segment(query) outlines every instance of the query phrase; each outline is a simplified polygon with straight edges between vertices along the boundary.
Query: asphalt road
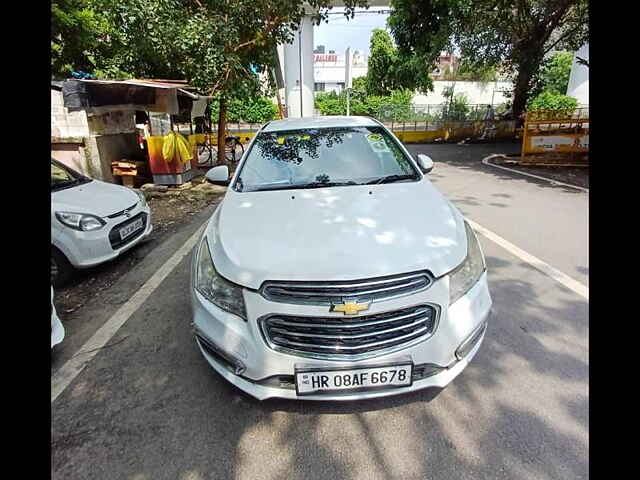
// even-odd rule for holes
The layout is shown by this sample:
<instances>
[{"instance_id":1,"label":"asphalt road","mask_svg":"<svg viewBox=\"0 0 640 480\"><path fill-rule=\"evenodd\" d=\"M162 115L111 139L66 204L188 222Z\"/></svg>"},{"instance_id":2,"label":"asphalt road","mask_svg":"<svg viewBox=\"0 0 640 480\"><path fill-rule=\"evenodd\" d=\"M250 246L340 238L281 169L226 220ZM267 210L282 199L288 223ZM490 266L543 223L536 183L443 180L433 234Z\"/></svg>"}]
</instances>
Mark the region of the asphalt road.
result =
<instances>
[{"instance_id":1,"label":"asphalt road","mask_svg":"<svg viewBox=\"0 0 640 480\"><path fill-rule=\"evenodd\" d=\"M258 402L234 389L210 369L191 338L188 294L189 257L181 262L52 404L52 477L59 479L321 479L476 479L480 478L569 479L588 477L588 301L490 240L480 237L487 258L494 311L485 341L474 361L449 387L437 395L428 391L398 397L354 403L330 403L279 401ZM515 147L507 145L460 146L424 145L410 148L431 155L436 162L432 180L471 219L585 285L588 279L587 236L588 194L556 187L481 165L479 160L488 153L503 153ZM92 334L187 239L214 207L148 255L138 267L116 284L99 304L85 306L81 317L65 323L68 335L52 361L52 373L74 354Z\"/></svg>"}]
</instances>

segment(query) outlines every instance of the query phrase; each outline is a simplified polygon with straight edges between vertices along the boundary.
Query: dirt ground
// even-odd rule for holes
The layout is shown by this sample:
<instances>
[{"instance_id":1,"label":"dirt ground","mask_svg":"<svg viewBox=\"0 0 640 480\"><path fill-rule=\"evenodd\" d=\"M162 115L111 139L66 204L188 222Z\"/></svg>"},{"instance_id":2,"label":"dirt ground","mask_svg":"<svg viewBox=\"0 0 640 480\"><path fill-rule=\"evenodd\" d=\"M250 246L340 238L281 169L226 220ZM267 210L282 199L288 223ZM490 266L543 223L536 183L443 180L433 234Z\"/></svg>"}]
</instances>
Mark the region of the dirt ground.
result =
<instances>
[{"instance_id":1,"label":"dirt ground","mask_svg":"<svg viewBox=\"0 0 640 480\"><path fill-rule=\"evenodd\" d=\"M151 217L154 230L147 240L137 245L110 262L85 270L78 270L73 280L67 285L55 290L55 296L54 301L58 312L68 316L78 311L88 300L99 296L116 282L125 273L131 269L166 238L190 221L191 217L212 204L220 201L224 194L225 188L204 183L204 177L200 177L191 181L192 188L161 193L146 193L148 204L151 210Z\"/></svg>"},{"instance_id":2,"label":"dirt ground","mask_svg":"<svg viewBox=\"0 0 640 480\"><path fill-rule=\"evenodd\" d=\"M515 170L548 178L569 184L585 188L589 188L589 167L572 167L550 166L523 166L517 164L515 159L511 158L491 158L490 163L511 168Z\"/></svg>"}]
</instances>

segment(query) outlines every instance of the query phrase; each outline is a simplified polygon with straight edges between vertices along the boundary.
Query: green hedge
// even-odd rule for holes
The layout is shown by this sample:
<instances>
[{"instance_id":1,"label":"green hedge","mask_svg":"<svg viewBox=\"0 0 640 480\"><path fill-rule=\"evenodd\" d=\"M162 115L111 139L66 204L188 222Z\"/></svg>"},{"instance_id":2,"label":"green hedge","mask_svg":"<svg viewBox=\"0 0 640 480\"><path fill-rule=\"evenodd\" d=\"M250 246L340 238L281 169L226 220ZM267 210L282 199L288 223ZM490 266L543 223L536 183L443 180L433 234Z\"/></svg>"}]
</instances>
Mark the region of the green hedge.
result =
<instances>
[{"instance_id":1,"label":"green hedge","mask_svg":"<svg viewBox=\"0 0 640 480\"><path fill-rule=\"evenodd\" d=\"M254 98L235 98L228 102L227 117L227 122L258 123L264 123L277 117L278 109L269 97L256 97ZM211 115L213 123L217 123L219 111L219 102L214 100L211 104Z\"/></svg>"},{"instance_id":2,"label":"green hedge","mask_svg":"<svg viewBox=\"0 0 640 480\"><path fill-rule=\"evenodd\" d=\"M550 90L542 92L537 96L529 101L527 107L528 111L552 110L555 111L572 112L577 108L578 104L577 99L566 95L560 94Z\"/></svg>"},{"instance_id":3,"label":"green hedge","mask_svg":"<svg viewBox=\"0 0 640 480\"><path fill-rule=\"evenodd\" d=\"M350 96L350 114L368 116L379 118L380 116L395 115L396 119L407 118L411 115L411 103L412 93L408 90L401 90L395 91L389 96L382 96L368 95L358 88L354 88ZM316 94L315 101L315 105L322 115L346 115L346 91L343 90L340 94L333 92L320 92Z\"/></svg>"}]
</instances>

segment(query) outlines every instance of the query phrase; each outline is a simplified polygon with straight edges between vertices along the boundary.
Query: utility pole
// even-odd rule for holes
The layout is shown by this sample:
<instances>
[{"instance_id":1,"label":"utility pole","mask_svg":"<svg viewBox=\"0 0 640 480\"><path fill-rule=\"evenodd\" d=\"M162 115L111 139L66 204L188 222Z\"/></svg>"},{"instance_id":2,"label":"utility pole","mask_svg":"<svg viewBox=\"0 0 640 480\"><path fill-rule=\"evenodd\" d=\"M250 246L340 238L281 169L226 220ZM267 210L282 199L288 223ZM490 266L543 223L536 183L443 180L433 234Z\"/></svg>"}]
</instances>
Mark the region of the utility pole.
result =
<instances>
[{"instance_id":1,"label":"utility pole","mask_svg":"<svg viewBox=\"0 0 640 480\"><path fill-rule=\"evenodd\" d=\"M352 77L351 58L350 47L348 47L345 54L345 78L346 100L346 115L349 116L350 114L350 90L352 86Z\"/></svg>"},{"instance_id":2,"label":"utility pole","mask_svg":"<svg viewBox=\"0 0 640 480\"><path fill-rule=\"evenodd\" d=\"M303 114L303 65L302 50L301 46L302 41L301 34L303 23L301 20L298 33L299 47L299 77L300 99L300 115L301 119L304 115Z\"/></svg>"}]
</instances>

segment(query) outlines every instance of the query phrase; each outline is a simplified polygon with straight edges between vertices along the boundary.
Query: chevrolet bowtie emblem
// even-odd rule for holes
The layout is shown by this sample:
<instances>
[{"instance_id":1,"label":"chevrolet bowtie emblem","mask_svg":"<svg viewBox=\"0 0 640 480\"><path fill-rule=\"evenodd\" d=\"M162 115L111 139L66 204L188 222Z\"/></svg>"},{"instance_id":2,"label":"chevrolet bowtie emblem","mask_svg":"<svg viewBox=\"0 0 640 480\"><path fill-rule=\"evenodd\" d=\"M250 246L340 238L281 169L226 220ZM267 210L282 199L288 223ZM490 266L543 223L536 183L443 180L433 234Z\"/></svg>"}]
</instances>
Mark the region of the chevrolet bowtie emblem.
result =
<instances>
[{"instance_id":1,"label":"chevrolet bowtie emblem","mask_svg":"<svg viewBox=\"0 0 640 480\"><path fill-rule=\"evenodd\" d=\"M341 304L332 304L330 310L332 312L341 312L347 315L357 315L361 311L368 310L369 306L371 302L365 302L359 303L355 301L346 301Z\"/></svg>"}]
</instances>

